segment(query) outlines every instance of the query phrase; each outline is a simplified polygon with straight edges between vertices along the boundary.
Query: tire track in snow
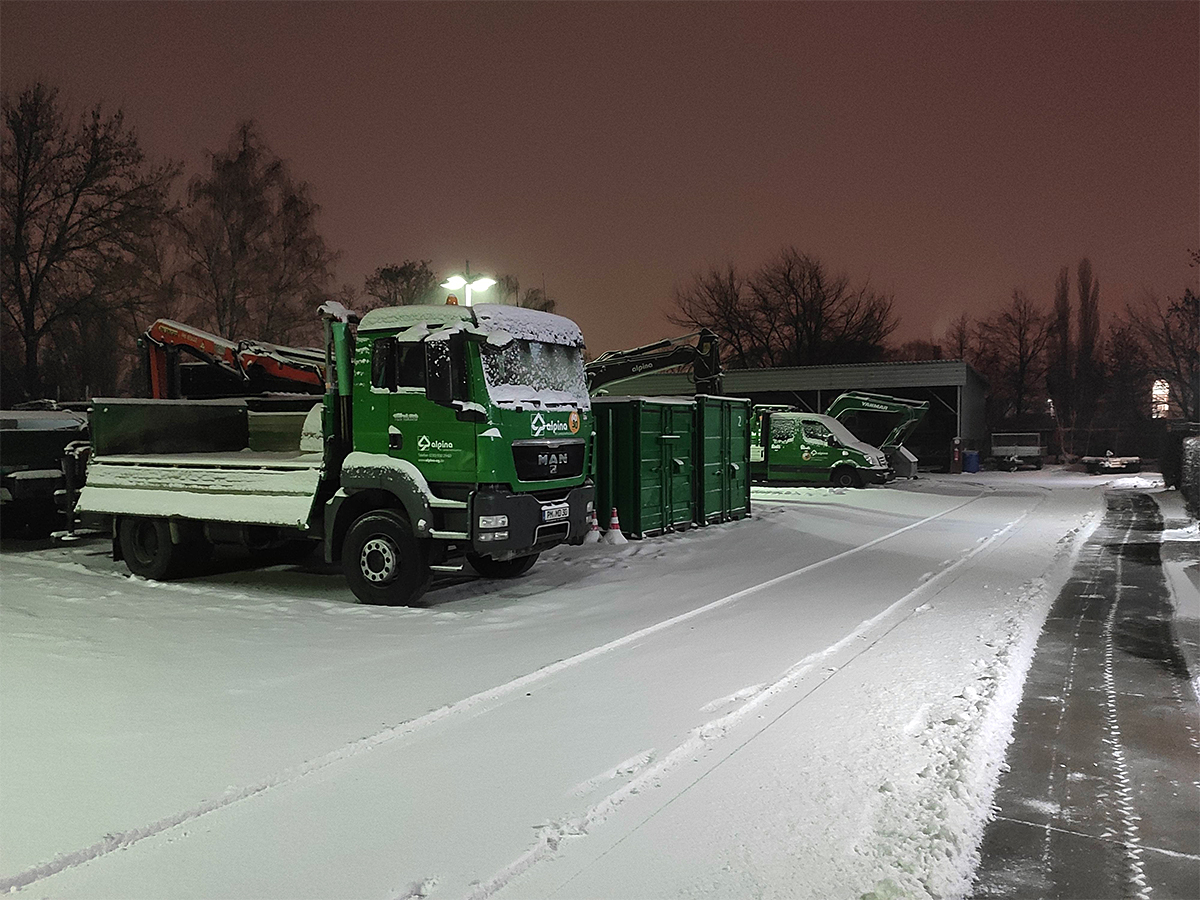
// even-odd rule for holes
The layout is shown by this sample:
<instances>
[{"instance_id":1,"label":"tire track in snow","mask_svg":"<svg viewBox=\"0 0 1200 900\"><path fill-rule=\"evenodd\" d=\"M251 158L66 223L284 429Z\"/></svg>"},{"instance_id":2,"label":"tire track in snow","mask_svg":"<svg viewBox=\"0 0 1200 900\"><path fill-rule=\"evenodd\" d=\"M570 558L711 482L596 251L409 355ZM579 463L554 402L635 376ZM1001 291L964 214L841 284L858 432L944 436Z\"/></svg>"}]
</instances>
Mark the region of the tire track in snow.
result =
<instances>
[{"instance_id":1,"label":"tire track in snow","mask_svg":"<svg viewBox=\"0 0 1200 900\"><path fill-rule=\"evenodd\" d=\"M1117 615L1126 585L1123 580L1124 552L1116 552L1115 595L1105 622L1103 680L1105 699L1105 726L1108 736L1103 742L1108 745L1114 768L1116 787L1115 810L1119 814L1127 882L1137 900L1149 900L1152 888L1147 881L1141 857L1144 851L1141 845L1138 823L1140 819L1135 810L1133 792L1118 717L1114 667L1115 642L1114 629ZM1134 515L1120 543L1121 550L1127 544L1138 521Z\"/></svg>"},{"instance_id":2,"label":"tire track in snow","mask_svg":"<svg viewBox=\"0 0 1200 900\"><path fill-rule=\"evenodd\" d=\"M962 509L996 490L981 484L979 493L953 506L834 555L741 590L538 669L530 673L338 747L328 753L283 770L252 785L235 788L192 807L143 826L109 834L89 846L55 856L52 860L0 879L0 894L39 882L58 873L102 857L232 805L264 794L269 790L290 785L310 775L392 741L408 737L443 720L484 704L496 702L547 678L805 574L840 561ZM953 566L920 585L916 590L925 589L982 549L1025 517L1028 511L975 548ZM813 655L819 658L833 652L904 602L904 597L830 648ZM756 706L780 686L772 685L752 701L709 725L726 722ZM791 669L785 679L795 680L807 671L801 662ZM648 771L653 773L676 758L679 748ZM635 780L638 784L649 777L645 772ZM477 896L486 897L502 884ZM547 837L555 845L558 840Z\"/></svg>"},{"instance_id":3,"label":"tire track in snow","mask_svg":"<svg viewBox=\"0 0 1200 900\"><path fill-rule=\"evenodd\" d=\"M467 900L488 900L534 866L555 854L562 843L570 839L587 836L591 828L602 823L624 803L715 743L768 700L793 686L822 661L837 654L858 640L864 643L842 665L825 670L813 686L650 813L600 856L606 855L775 723L816 692L836 674L874 647L897 627L928 607L924 602L917 603L903 615L890 622L895 613L927 595L940 593L954 572L1010 533L1043 502L1049 492L1043 492L1042 496L1019 516L993 532L953 563L929 578L923 578L917 587L828 647L810 654L791 666L773 683L765 685L744 704L718 718L694 729L689 738L614 792L601 799L579 816L564 818L538 828L538 835L532 847L489 879L478 884L467 896ZM562 889L580 873L557 887Z\"/></svg>"}]
</instances>

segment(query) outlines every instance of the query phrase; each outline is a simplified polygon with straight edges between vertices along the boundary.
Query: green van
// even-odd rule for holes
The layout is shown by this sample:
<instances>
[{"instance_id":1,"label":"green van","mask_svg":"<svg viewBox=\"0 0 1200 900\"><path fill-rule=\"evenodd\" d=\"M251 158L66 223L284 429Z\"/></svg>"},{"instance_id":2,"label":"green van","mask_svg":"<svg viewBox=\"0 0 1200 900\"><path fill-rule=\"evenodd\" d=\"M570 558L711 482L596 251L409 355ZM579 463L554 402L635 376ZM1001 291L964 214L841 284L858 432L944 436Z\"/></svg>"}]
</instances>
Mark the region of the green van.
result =
<instances>
[{"instance_id":1,"label":"green van","mask_svg":"<svg viewBox=\"0 0 1200 900\"><path fill-rule=\"evenodd\" d=\"M783 484L828 482L845 487L861 487L869 483L882 484L895 478L882 451L857 439L842 423L830 416L765 407L756 407L751 436L751 473L753 481Z\"/></svg>"}]
</instances>

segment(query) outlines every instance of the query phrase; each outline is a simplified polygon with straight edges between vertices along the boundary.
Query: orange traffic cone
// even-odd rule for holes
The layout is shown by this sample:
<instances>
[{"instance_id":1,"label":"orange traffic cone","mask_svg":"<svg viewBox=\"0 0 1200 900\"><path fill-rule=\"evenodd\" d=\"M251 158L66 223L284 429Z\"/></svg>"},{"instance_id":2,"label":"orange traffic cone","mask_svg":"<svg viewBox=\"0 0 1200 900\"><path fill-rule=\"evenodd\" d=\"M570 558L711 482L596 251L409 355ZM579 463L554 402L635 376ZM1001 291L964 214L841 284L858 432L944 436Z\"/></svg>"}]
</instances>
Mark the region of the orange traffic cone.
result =
<instances>
[{"instance_id":1,"label":"orange traffic cone","mask_svg":"<svg viewBox=\"0 0 1200 900\"><path fill-rule=\"evenodd\" d=\"M584 539L584 544L601 542L601 533L599 528L596 514L594 509L590 516L590 528Z\"/></svg>"},{"instance_id":2,"label":"orange traffic cone","mask_svg":"<svg viewBox=\"0 0 1200 900\"><path fill-rule=\"evenodd\" d=\"M609 529L604 535L603 540L607 543L617 545L629 543L622 533L619 522L617 508L613 506L612 510Z\"/></svg>"}]
</instances>

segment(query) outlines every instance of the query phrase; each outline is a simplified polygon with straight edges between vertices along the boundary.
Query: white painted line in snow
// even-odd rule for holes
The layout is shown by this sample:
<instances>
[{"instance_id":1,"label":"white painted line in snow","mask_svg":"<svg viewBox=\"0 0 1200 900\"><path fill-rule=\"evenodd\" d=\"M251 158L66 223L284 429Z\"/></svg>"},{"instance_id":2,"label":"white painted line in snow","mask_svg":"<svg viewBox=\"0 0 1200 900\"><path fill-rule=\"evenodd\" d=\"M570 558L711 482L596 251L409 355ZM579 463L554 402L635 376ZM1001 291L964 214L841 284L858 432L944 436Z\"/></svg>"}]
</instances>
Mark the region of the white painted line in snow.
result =
<instances>
[{"instance_id":1,"label":"white painted line in snow","mask_svg":"<svg viewBox=\"0 0 1200 900\"><path fill-rule=\"evenodd\" d=\"M563 671L822 567L839 561L954 512L993 491L984 487L979 493L954 506L847 550L729 595L541 668L503 684L480 692L411 720L389 727L283 771L253 785L231 789L222 795L142 827L108 835L90 846L54 857L51 861L0 879L0 892L5 892L37 882L64 870L128 847L170 829L274 788L285 786L322 769L394 740L406 737L449 717L485 703L495 701ZM902 599L832 647L815 655L822 656L839 647L892 610ZM1018 519L973 550L964 560L987 546L1004 531L1016 524ZM956 568L958 564L923 584L917 590L925 589Z\"/></svg>"}]
</instances>

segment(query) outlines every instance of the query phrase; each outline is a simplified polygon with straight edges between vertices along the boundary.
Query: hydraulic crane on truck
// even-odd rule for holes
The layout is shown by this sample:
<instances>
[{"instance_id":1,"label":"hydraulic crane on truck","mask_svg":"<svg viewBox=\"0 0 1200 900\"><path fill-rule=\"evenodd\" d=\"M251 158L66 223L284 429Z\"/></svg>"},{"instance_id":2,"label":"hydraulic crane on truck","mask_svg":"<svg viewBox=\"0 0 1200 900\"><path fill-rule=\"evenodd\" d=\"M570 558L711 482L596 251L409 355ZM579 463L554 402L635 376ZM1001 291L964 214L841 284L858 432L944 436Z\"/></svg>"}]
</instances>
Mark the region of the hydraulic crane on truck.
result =
<instances>
[{"instance_id":1,"label":"hydraulic crane on truck","mask_svg":"<svg viewBox=\"0 0 1200 900\"><path fill-rule=\"evenodd\" d=\"M878 431L890 425L891 429L876 444L884 453L891 468L901 477L915 477L917 473L917 458L902 445L919 424L929 409L929 402L851 390L840 395L826 409L825 414L841 421L853 432L870 441L876 434L867 435L867 420L879 420Z\"/></svg>"},{"instance_id":2,"label":"hydraulic crane on truck","mask_svg":"<svg viewBox=\"0 0 1200 900\"><path fill-rule=\"evenodd\" d=\"M585 366L589 394L595 395L603 386L632 378L653 371L690 365L697 394L721 394L723 384L719 339L715 333L705 329L682 336L663 340L631 349L605 352ZM695 337L695 343L686 343Z\"/></svg>"},{"instance_id":3,"label":"hydraulic crane on truck","mask_svg":"<svg viewBox=\"0 0 1200 900\"><path fill-rule=\"evenodd\" d=\"M146 363L150 396L156 399L179 399L187 393L197 397L243 396L275 391L320 395L324 390L325 352L311 348L296 348L249 340L232 341L185 324L163 318L154 322L139 341ZM184 384L182 357L186 355L205 364L199 367L189 392Z\"/></svg>"}]
</instances>

